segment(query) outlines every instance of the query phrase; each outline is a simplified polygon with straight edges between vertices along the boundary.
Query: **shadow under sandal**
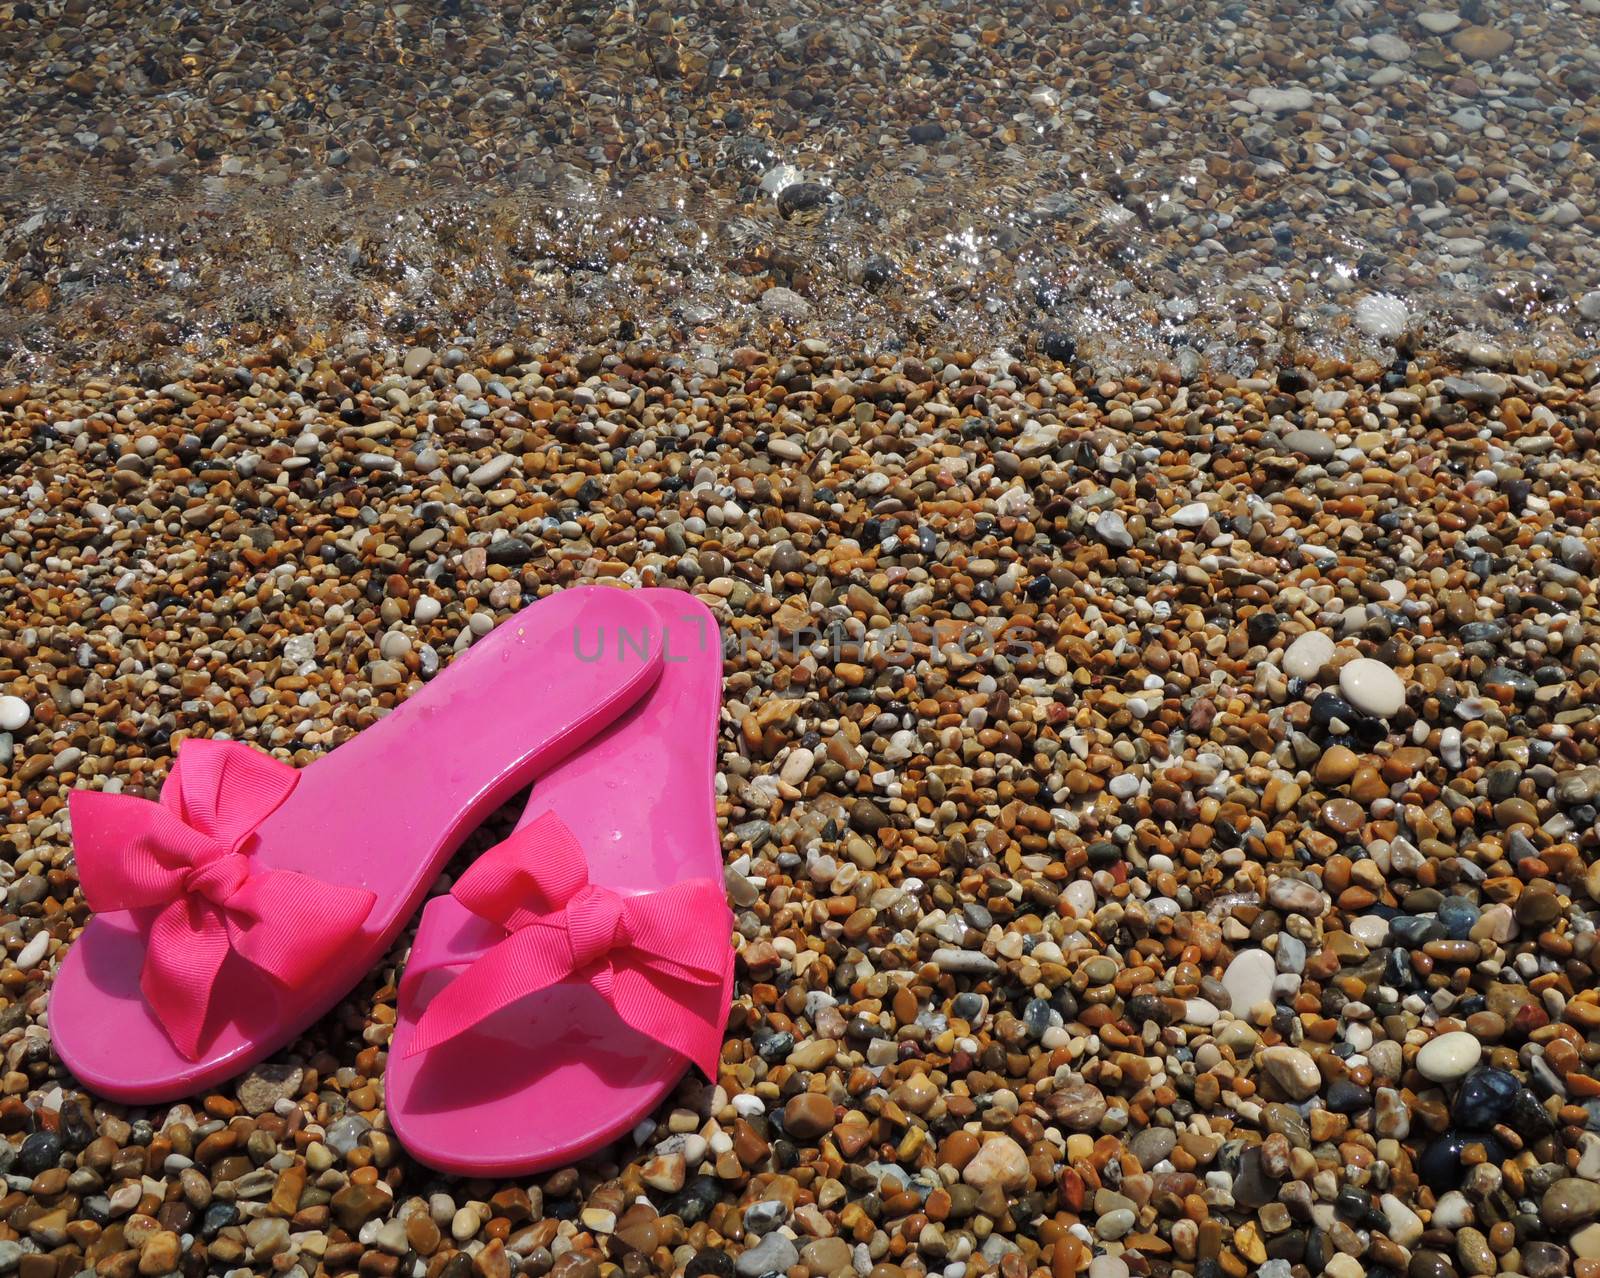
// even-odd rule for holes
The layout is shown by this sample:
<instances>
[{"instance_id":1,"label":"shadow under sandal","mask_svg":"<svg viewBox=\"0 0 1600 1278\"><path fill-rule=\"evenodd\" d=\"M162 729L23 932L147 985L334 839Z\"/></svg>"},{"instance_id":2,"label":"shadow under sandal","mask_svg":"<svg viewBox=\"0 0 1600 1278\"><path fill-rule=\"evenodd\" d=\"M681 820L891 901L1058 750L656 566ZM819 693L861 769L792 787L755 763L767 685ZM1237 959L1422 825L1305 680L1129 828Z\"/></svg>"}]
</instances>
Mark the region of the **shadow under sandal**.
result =
<instances>
[{"instance_id":1,"label":"shadow under sandal","mask_svg":"<svg viewBox=\"0 0 1600 1278\"><path fill-rule=\"evenodd\" d=\"M300 771L238 742L194 738L182 741L157 803L116 793L76 790L69 800L78 871L93 916L67 954L52 988L47 1017L55 1049L68 1069L90 1090L118 1100L147 1104L190 1094L261 1061L331 1009L381 959L461 841L502 802L591 739L649 691L662 670L659 652L617 659L618 634L646 632L656 619L642 593L590 587L550 595L505 621L387 716ZM604 659L591 659L603 639Z\"/></svg>"},{"instance_id":2,"label":"shadow under sandal","mask_svg":"<svg viewBox=\"0 0 1600 1278\"><path fill-rule=\"evenodd\" d=\"M426 905L398 995L397 1020L385 1074L386 1106L392 1128L413 1156L440 1169L465 1175L515 1174L571 1163L626 1133L665 1098L692 1063L714 1080L729 1010L734 962L713 791L722 656L714 620L694 597L667 590L644 590L660 616L651 638L664 657L662 676L651 692L586 748L539 780L517 832L466 870L451 891Z\"/></svg>"}]
</instances>

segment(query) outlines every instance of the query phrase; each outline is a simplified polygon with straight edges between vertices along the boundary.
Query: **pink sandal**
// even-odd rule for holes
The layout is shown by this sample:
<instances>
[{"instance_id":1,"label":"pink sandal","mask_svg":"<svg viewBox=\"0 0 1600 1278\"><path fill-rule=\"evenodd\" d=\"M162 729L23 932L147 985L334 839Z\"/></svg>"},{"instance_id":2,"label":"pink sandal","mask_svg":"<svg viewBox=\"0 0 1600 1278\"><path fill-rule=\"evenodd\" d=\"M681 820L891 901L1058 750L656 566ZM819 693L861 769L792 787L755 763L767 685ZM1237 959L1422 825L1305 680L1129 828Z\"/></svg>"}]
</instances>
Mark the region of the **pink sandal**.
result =
<instances>
[{"instance_id":1,"label":"pink sandal","mask_svg":"<svg viewBox=\"0 0 1600 1278\"><path fill-rule=\"evenodd\" d=\"M158 802L82 789L69 797L77 860L85 898L96 913L65 957L51 993L48 1018L56 1052L81 1083L110 1099L149 1103L190 1094L265 1058L327 1012L382 958L457 845L499 804L595 735L647 692L663 669L659 650L644 656L627 646L656 625L656 611L637 593L593 586L550 595L502 624L381 721L301 771L237 742L190 738L182 743Z\"/></svg>"},{"instance_id":2,"label":"pink sandal","mask_svg":"<svg viewBox=\"0 0 1600 1278\"><path fill-rule=\"evenodd\" d=\"M516 1174L569 1163L616 1139L659 1103L692 1062L714 1079L730 1002L734 959L713 790L721 679L721 644L712 614L693 597L672 590L644 590L659 616L651 638L665 660L654 689L582 751L539 778L516 833L473 863L447 895L427 904L402 981L385 1082L387 1111L394 1131L414 1156L440 1169L466 1175Z\"/></svg>"}]
</instances>

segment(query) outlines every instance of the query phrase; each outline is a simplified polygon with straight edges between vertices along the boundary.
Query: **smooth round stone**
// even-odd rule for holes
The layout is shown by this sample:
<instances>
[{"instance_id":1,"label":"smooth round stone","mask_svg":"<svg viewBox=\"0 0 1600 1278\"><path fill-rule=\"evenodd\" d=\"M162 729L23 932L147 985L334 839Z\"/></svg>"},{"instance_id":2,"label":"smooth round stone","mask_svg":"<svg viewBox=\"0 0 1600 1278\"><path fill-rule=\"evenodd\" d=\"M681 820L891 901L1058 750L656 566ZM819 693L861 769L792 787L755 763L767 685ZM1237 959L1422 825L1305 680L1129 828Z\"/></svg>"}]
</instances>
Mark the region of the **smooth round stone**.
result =
<instances>
[{"instance_id":1,"label":"smooth round stone","mask_svg":"<svg viewBox=\"0 0 1600 1278\"><path fill-rule=\"evenodd\" d=\"M784 1110L784 1127L786 1132L794 1138L805 1140L816 1138L831 1130L834 1124L835 1113L833 1103L827 1096L816 1093L808 1092L793 1097L787 1103Z\"/></svg>"},{"instance_id":2,"label":"smooth round stone","mask_svg":"<svg viewBox=\"0 0 1600 1278\"><path fill-rule=\"evenodd\" d=\"M1407 1270L1408 1278L1457 1278L1457 1272L1446 1254L1430 1249L1420 1249L1413 1252Z\"/></svg>"},{"instance_id":3,"label":"smooth round stone","mask_svg":"<svg viewBox=\"0 0 1600 1278\"><path fill-rule=\"evenodd\" d=\"M1297 1102L1305 1100L1316 1094L1321 1082L1321 1076L1312 1057L1304 1050L1284 1045L1268 1048L1260 1054L1260 1061L1266 1072L1290 1099Z\"/></svg>"},{"instance_id":4,"label":"smooth round stone","mask_svg":"<svg viewBox=\"0 0 1600 1278\"><path fill-rule=\"evenodd\" d=\"M1304 679L1310 679L1316 676L1332 658L1335 648L1333 640L1323 632L1313 631L1298 636L1286 649L1283 660L1283 668L1288 675Z\"/></svg>"},{"instance_id":5,"label":"smooth round stone","mask_svg":"<svg viewBox=\"0 0 1600 1278\"><path fill-rule=\"evenodd\" d=\"M963 1178L967 1184L981 1190L992 1184L1008 1192L1018 1190L1026 1182L1029 1172L1026 1152L1014 1139L1002 1134L996 1134L983 1144L963 1171Z\"/></svg>"},{"instance_id":6,"label":"smooth round stone","mask_svg":"<svg viewBox=\"0 0 1600 1278\"><path fill-rule=\"evenodd\" d=\"M1126 527L1122 517L1117 511L1103 511L1095 520L1093 526L1095 533L1112 548L1127 549L1133 546L1133 539Z\"/></svg>"},{"instance_id":7,"label":"smooth round stone","mask_svg":"<svg viewBox=\"0 0 1600 1278\"><path fill-rule=\"evenodd\" d=\"M1363 944L1372 949L1384 944L1388 937L1390 929L1389 921L1377 915L1364 915L1351 920L1348 926L1349 933Z\"/></svg>"},{"instance_id":8,"label":"smooth round stone","mask_svg":"<svg viewBox=\"0 0 1600 1278\"><path fill-rule=\"evenodd\" d=\"M1405 703L1405 688L1398 675L1389 667L1378 661L1368 658L1355 658L1340 669L1339 688L1346 700L1358 711L1378 718L1388 718L1399 712Z\"/></svg>"},{"instance_id":9,"label":"smooth round stone","mask_svg":"<svg viewBox=\"0 0 1600 1278\"><path fill-rule=\"evenodd\" d=\"M1476 25L1462 29L1453 35L1450 42L1453 48L1469 61L1486 60L1497 58L1512 48L1515 41L1510 33L1488 25Z\"/></svg>"},{"instance_id":10,"label":"smooth round stone","mask_svg":"<svg viewBox=\"0 0 1600 1278\"><path fill-rule=\"evenodd\" d=\"M431 596L423 595L418 599L414 609L413 616L417 624L422 625L428 624L437 618L440 614L442 606L439 600Z\"/></svg>"},{"instance_id":11,"label":"smooth round stone","mask_svg":"<svg viewBox=\"0 0 1600 1278\"><path fill-rule=\"evenodd\" d=\"M1448 897L1440 906L1436 913L1439 920L1445 926L1448 937L1452 939L1467 939L1480 916L1480 911L1475 904L1460 897Z\"/></svg>"},{"instance_id":12,"label":"smooth round stone","mask_svg":"<svg viewBox=\"0 0 1600 1278\"><path fill-rule=\"evenodd\" d=\"M1099 1255L1092 1259L1089 1268L1089 1278L1129 1278L1130 1270L1127 1262L1121 1256Z\"/></svg>"},{"instance_id":13,"label":"smooth round stone","mask_svg":"<svg viewBox=\"0 0 1600 1278\"><path fill-rule=\"evenodd\" d=\"M1106 1213L1099 1218L1096 1225L1096 1232L1101 1238L1109 1241L1122 1238L1131 1231L1137 1220L1135 1212L1127 1208L1118 1208Z\"/></svg>"},{"instance_id":14,"label":"smooth round stone","mask_svg":"<svg viewBox=\"0 0 1600 1278\"><path fill-rule=\"evenodd\" d=\"M1270 882L1268 890L1268 902L1275 908L1288 912L1302 914L1312 918L1320 917L1327 907L1327 897L1313 885L1300 879L1281 878Z\"/></svg>"},{"instance_id":15,"label":"smooth round stone","mask_svg":"<svg viewBox=\"0 0 1600 1278\"><path fill-rule=\"evenodd\" d=\"M1575 1178L1567 1178L1554 1182L1545 1193L1541 1205L1541 1219L1549 1228L1560 1229L1584 1223L1600 1215L1600 1184Z\"/></svg>"},{"instance_id":16,"label":"smooth round stone","mask_svg":"<svg viewBox=\"0 0 1600 1278\"><path fill-rule=\"evenodd\" d=\"M1286 88L1271 86L1258 86L1249 90L1247 97L1250 103L1262 110L1280 114L1308 110L1315 100L1309 89L1299 85Z\"/></svg>"},{"instance_id":17,"label":"smooth round stone","mask_svg":"<svg viewBox=\"0 0 1600 1278\"><path fill-rule=\"evenodd\" d=\"M1180 526L1194 528L1203 525L1210 516L1210 509L1204 502L1196 501L1182 506L1173 513L1173 521Z\"/></svg>"},{"instance_id":18,"label":"smooth round stone","mask_svg":"<svg viewBox=\"0 0 1600 1278\"><path fill-rule=\"evenodd\" d=\"M1360 805L1349 799L1337 798L1325 803L1320 813L1321 819L1326 826L1338 833L1345 834L1351 833L1359 827L1364 818L1364 812Z\"/></svg>"},{"instance_id":19,"label":"smooth round stone","mask_svg":"<svg viewBox=\"0 0 1600 1278\"><path fill-rule=\"evenodd\" d=\"M1245 950L1234 957L1222 976L1222 985L1230 995L1231 1009L1235 1015L1246 1015L1253 1007L1270 1001L1276 972L1274 957L1263 950Z\"/></svg>"},{"instance_id":20,"label":"smooth round stone","mask_svg":"<svg viewBox=\"0 0 1600 1278\"><path fill-rule=\"evenodd\" d=\"M757 1245L742 1253L735 1263L735 1270L739 1278L758 1278L762 1275L787 1273L799 1260L799 1253L793 1242L781 1232L774 1231L765 1235Z\"/></svg>"},{"instance_id":21,"label":"smooth round stone","mask_svg":"<svg viewBox=\"0 0 1600 1278\"><path fill-rule=\"evenodd\" d=\"M1114 980L1118 969L1116 961L1101 954L1089 960L1083 967L1084 974L1091 985L1097 986L1106 984Z\"/></svg>"},{"instance_id":22,"label":"smooth round stone","mask_svg":"<svg viewBox=\"0 0 1600 1278\"><path fill-rule=\"evenodd\" d=\"M0 731L11 732L18 731L28 723L31 717L31 708L22 698L12 695L0 696Z\"/></svg>"},{"instance_id":23,"label":"smooth round stone","mask_svg":"<svg viewBox=\"0 0 1600 1278\"><path fill-rule=\"evenodd\" d=\"M1215 1023L1220 1014L1218 1008L1207 1000L1196 998L1187 999L1184 1018L1185 1023L1203 1026L1209 1026Z\"/></svg>"},{"instance_id":24,"label":"smooth round stone","mask_svg":"<svg viewBox=\"0 0 1600 1278\"><path fill-rule=\"evenodd\" d=\"M1321 463L1331 460L1335 450L1334 442L1329 436L1319 431L1304 429L1297 429L1286 434L1282 441L1285 450L1303 454L1312 462Z\"/></svg>"},{"instance_id":25,"label":"smooth round stone","mask_svg":"<svg viewBox=\"0 0 1600 1278\"><path fill-rule=\"evenodd\" d=\"M1482 1054L1482 1046L1476 1038L1462 1030L1440 1035L1426 1043L1419 1051L1416 1060L1417 1070L1431 1081L1445 1083L1465 1077L1477 1064Z\"/></svg>"},{"instance_id":26,"label":"smooth round stone","mask_svg":"<svg viewBox=\"0 0 1600 1278\"><path fill-rule=\"evenodd\" d=\"M1570 1259L1564 1249L1557 1244L1530 1240L1520 1246L1523 1262L1521 1267L1527 1278L1562 1278L1567 1272ZM1575 1254L1583 1256L1577 1249L1575 1240L1569 1240Z\"/></svg>"},{"instance_id":27,"label":"smooth round stone","mask_svg":"<svg viewBox=\"0 0 1600 1278\"><path fill-rule=\"evenodd\" d=\"M846 1240L837 1237L815 1238L801 1248L800 1263L805 1266L810 1274L820 1278L849 1268L852 1262L852 1249Z\"/></svg>"},{"instance_id":28,"label":"smooth round stone","mask_svg":"<svg viewBox=\"0 0 1600 1278\"><path fill-rule=\"evenodd\" d=\"M1459 1190L1448 1190L1440 1195L1430 1223L1436 1227L1454 1231L1470 1223L1474 1218L1474 1207ZM1456 1142L1445 1141L1446 1145L1454 1148L1458 1156L1466 1141Z\"/></svg>"},{"instance_id":29,"label":"smooth round stone","mask_svg":"<svg viewBox=\"0 0 1600 1278\"><path fill-rule=\"evenodd\" d=\"M1391 1193L1383 1195L1380 1203L1388 1224L1387 1231L1392 1241L1407 1247L1413 1246L1424 1232L1424 1226L1419 1216L1397 1196Z\"/></svg>"},{"instance_id":30,"label":"smooth round stone","mask_svg":"<svg viewBox=\"0 0 1600 1278\"><path fill-rule=\"evenodd\" d=\"M1152 1127L1140 1131L1128 1144L1129 1151L1140 1163L1141 1167L1147 1170L1168 1157L1176 1147L1177 1137L1171 1129Z\"/></svg>"},{"instance_id":31,"label":"smooth round stone","mask_svg":"<svg viewBox=\"0 0 1600 1278\"><path fill-rule=\"evenodd\" d=\"M1094 914L1095 894L1093 885L1085 880L1075 880L1067 885L1062 891L1062 899L1073 912L1074 917L1086 917Z\"/></svg>"}]
</instances>

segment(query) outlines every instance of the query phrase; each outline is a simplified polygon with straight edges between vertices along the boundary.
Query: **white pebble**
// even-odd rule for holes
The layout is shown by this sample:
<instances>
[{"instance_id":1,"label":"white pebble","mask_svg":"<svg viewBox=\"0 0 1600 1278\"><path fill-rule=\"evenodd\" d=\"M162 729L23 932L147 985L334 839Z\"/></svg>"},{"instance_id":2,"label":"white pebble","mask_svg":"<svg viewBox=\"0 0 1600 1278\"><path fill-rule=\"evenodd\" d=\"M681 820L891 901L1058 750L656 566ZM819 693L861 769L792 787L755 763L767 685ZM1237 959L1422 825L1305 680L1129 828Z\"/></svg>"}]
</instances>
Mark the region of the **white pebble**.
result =
<instances>
[{"instance_id":1,"label":"white pebble","mask_svg":"<svg viewBox=\"0 0 1600 1278\"><path fill-rule=\"evenodd\" d=\"M1219 1009L1208 1000L1197 998L1191 998L1186 1001L1184 1017L1185 1023L1204 1027L1212 1025L1216 1022L1220 1014Z\"/></svg>"},{"instance_id":2,"label":"white pebble","mask_svg":"<svg viewBox=\"0 0 1600 1278\"><path fill-rule=\"evenodd\" d=\"M1475 1067L1482 1054L1482 1046L1474 1036L1464 1031L1452 1031L1432 1039L1421 1048L1416 1057L1416 1067L1425 1077L1435 1082L1449 1082L1463 1077Z\"/></svg>"},{"instance_id":3,"label":"white pebble","mask_svg":"<svg viewBox=\"0 0 1600 1278\"><path fill-rule=\"evenodd\" d=\"M1388 1223L1388 1232L1392 1241L1404 1247L1412 1247L1424 1234L1424 1223L1403 1201L1393 1194L1385 1194L1380 1201Z\"/></svg>"},{"instance_id":4,"label":"white pebble","mask_svg":"<svg viewBox=\"0 0 1600 1278\"><path fill-rule=\"evenodd\" d=\"M1283 114L1307 110L1313 105L1314 99L1309 89L1297 85L1287 88L1261 86L1250 89L1247 95L1248 101L1259 109L1277 114Z\"/></svg>"},{"instance_id":5,"label":"white pebble","mask_svg":"<svg viewBox=\"0 0 1600 1278\"><path fill-rule=\"evenodd\" d=\"M1389 294L1375 294L1362 298L1357 304L1355 314L1356 326L1373 338L1393 340L1404 334L1411 325L1411 316L1405 303Z\"/></svg>"},{"instance_id":6,"label":"white pebble","mask_svg":"<svg viewBox=\"0 0 1600 1278\"><path fill-rule=\"evenodd\" d=\"M418 600L415 606L413 615L416 624L428 624L438 617L442 608L440 601L431 596L423 595Z\"/></svg>"},{"instance_id":7,"label":"white pebble","mask_svg":"<svg viewBox=\"0 0 1600 1278\"><path fill-rule=\"evenodd\" d=\"M1451 1190L1441 1196L1433 1213L1431 1223L1438 1227L1454 1231L1471 1222L1474 1217L1474 1211L1470 1203L1460 1191Z\"/></svg>"},{"instance_id":8,"label":"white pebble","mask_svg":"<svg viewBox=\"0 0 1600 1278\"><path fill-rule=\"evenodd\" d=\"M42 928L23 948L16 956L16 967L25 970L36 967L44 958L47 952L51 934Z\"/></svg>"},{"instance_id":9,"label":"white pebble","mask_svg":"<svg viewBox=\"0 0 1600 1278\"><path fill-rule=\"evenodd\" d=\"M1075 880L1067 885L1062 894L1062 898L1071 910L1074 916L1081 918L1094 914L1095 895L1093 885L1084 880Z\"/></svg>"},{"instance_id":10,"label":"white pebble","mask_svg":"<svg viewBox=\"0 0 1600 1278\"><path fill-rule=\"evenodd\" d=\"M1232 1013L1242 1017L1259 1004L1270 1001L1276 970L1274 958L1264 950L1252 949L1239 952L1232 960L1223 975L1221 983L1230 996Z\"/></svg>"},{"instance_id":11,"label":"white pebble","mask_svg":"<svg viewBox=\"0 0 1600 1278\"><path fill-rule=\"evenodd\" d=\"M25 726L31 718L31 708L22 698L12 695L0 696L0 731L15 732Z\"/></svg>"},{"instance_id":12,"label":"white pebble","mask_svg":"<svg viewBox=\"0 0 1600 1278\"><path fill-rule=\"evenodd\" d=\"M1341 668L1339 678L1340 691L1351 705L1365 714L1387 719L1400 711L1405 702L1405 688L1398 675L1389 666L1370 658L1356 658Z\"/></svg>"},{"instance_id":13,"label":"white pebble","mask_svg":"<svg viewBox=\"0 0 1600 1278\"><path fill-rule=\"evenodd\" d=\"M1411 50L1407 42L1394 34L1383 33L1371 37L1368 42L1368 50L1382 60L1389 62L1404 61L1410 57Z\"/></svg>"},{"instance_id":14,"label":"white pebble","mask_svg":"<svg viewBox=\"0 0 1600 1278\"><path fill-rule=\"evenodd\" d=\"M1311 631L1297 637L1284 652L1283 668L1288 675L1304 679L1313 678L1333 658L1334 644L1331 638L1319 631Z\"/></svg>"},{"instance_id":15,"label":"white pebble","mask_svg":"<svg viewBox=\"0 0 1600 1278\"><path fill-rule=\"evenodd\" d=\"M1459 729L1452 726L1444 728L1440 734L1439 752L1441 757L1448 767L1457 771L1463 766L1462 747L1462 738Z\"/></svg>"}]
</instances>

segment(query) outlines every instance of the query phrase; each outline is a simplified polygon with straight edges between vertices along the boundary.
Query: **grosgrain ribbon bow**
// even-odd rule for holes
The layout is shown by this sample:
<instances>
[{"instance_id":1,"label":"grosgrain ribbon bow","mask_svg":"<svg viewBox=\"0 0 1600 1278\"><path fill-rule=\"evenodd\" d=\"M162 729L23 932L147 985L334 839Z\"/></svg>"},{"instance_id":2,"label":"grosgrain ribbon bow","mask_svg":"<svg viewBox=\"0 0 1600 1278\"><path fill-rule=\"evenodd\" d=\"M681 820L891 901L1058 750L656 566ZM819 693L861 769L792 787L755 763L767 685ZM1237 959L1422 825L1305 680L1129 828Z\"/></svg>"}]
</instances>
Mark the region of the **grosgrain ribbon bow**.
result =
<instances>
[{"instance_id":1,"label":"grosgrain ribbon bow","mask_svg":"<svg viewBox=\"0 0 1600 1278\"><path fill-rule=\"evenodd\" d=\"M175 1046L187 1059L196 1060L220 968L231 951L290 989L307 983L358 931L377 898L371 892L283 870L258 868L242 850L258 825L282 804L298 781L298 771L238 742L194 738L183 741L157 803L127 795L81 790L69 795L76 859L84 896L94 912L157 909L147 935L140 989Z\"/></svg>"},{"instance_id":2,"label":"grosgrain ribbon bow","mask_svg":"<svg viewBox=\"0 0 1600 1278\"><path fill-rule=\"evenodd\" d=\"M564 981L581 979L594 988L629 1026L686 1057L714 1078L721 1046L725 979L731 964L731 916L720 884L704 878L686 880L657 891L627 897L590 882L585 855L568 827L553 813L545 813L483 856L459 878L451 892L467 909L511 933L472 963L434 997L418 1021L406 1053L408 1057L452 1039L528 994Z\"/></svg>"}]
</instances>

